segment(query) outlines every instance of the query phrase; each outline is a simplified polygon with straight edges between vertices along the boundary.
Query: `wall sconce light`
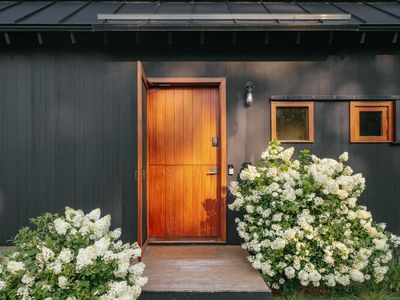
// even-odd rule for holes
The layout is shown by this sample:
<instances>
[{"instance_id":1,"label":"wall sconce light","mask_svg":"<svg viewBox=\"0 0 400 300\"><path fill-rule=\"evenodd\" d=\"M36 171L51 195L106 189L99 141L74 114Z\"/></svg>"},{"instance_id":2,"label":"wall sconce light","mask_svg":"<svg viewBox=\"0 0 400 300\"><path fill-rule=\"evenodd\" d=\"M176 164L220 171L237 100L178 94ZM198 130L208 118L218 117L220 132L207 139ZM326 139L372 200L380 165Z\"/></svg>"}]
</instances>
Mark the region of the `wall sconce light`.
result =
<instances>
[{"instance_id":1,"label":"wall sconce light","mask_svg":"<svg viewBox=\"0 0 400 300\"><path fill-rule=\"evenodd\" d=\"M245 87L246 87L245 102L247 106L250 106L253 102L254 101L253 96L254 83L251 81L247 81Z\"/></svg>"}]
</instances>

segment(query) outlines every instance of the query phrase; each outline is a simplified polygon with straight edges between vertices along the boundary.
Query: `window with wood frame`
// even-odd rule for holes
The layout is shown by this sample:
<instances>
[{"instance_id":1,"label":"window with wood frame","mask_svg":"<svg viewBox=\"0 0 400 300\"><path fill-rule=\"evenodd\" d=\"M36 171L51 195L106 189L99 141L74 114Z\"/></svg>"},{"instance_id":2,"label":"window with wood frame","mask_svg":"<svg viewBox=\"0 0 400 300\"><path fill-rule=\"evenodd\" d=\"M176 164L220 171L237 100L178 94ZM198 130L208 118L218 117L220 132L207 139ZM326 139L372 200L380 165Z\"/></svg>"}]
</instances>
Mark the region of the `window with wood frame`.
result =
<instances>
[{"instance_id":1,"label":"window with wood frame","mask_svg":"<svg viewBox=\"0 0 400 300\"><path fill-rule=\"evenodd\" d=\"M314 102L271 102L271 135L272 139L276 138L283 142L314 142Z\"/></svg>"},{"instance_id":2,"label":"window with wood frame","mask_svg":"<svg viewBox=\"0 0 400 300\"><path fill-rule=\"evenodd\" d=\"M358 143L368 143L391 142L393 139L393 102L389 101L381 101L379 102L350 102L350 141Z\"/></svg>"}]
</instances>

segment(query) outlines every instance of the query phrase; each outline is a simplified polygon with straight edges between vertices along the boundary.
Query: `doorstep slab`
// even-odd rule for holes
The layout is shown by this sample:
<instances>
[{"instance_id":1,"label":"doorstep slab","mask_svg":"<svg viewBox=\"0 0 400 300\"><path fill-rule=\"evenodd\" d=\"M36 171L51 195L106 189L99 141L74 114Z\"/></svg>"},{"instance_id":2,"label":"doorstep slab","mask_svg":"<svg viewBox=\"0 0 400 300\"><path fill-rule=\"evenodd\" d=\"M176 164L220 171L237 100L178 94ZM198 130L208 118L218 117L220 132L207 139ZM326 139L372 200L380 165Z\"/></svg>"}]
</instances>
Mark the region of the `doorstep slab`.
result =
<instances>
[{"instance_id":1,"label":"doorstep slab","mask_svg":"<svg viewBox=\"0 0 400 300\"><path fill-rule=\"evenodd\" d=\"M212 246L204 245L180 246L151 245L145 249L143 261L146 265L145 274L149 279L148 284L144 287L141 299L256 299L270 299L271 291L263 280L258 271L252 268L247 259L247 252L239 246L224 245Z\"/></svg>"}]
</instances>

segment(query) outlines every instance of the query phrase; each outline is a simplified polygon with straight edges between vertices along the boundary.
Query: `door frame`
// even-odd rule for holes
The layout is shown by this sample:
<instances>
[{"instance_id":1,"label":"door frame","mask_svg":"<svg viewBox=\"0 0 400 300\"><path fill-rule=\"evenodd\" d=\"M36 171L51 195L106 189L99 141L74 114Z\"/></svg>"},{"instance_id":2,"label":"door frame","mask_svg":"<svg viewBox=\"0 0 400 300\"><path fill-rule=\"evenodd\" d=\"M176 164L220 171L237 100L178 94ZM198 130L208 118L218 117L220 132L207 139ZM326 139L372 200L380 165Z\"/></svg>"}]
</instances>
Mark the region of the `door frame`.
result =
<instances>
[{"instance_id":1,"label":"door frame","mask_svg":"<svg viewBox=\"0 0 400 300\"><path fill-rule=\"evenodd\" d=\"M226 125L226 77L147 77L147 85L148 89L159 85L162 86L169 86L173 87L180 86L214 86L219 88L219 115L220 137L220 145L219 149L220 161L220 172L219 195L220 203L219 228L220 230L218 239L201 238L191 239L152 239L148 238L149 243L203 243L226 243L226 216L227 194L227 162ZM142 241L142 218L139 213L140 218L139 224L138 240ZM140 140L142 143L142 127L143 117L140 121L138 118L138 133L140 130ZM140 199L139 196L139 188L138 190L138 208L140 208L139 212L142 210L142 192L140 189ZM138 170L140 165L143 168L141 161L142 154L138 148L138 154L140 152L140 159L138 162ZM149 232L149 213L147 209L147 232ZM141 96L140 97L141 101L138 101L138 112L141 105L143 100ZM142 65L141 66L140 76L143 77L144 71ZM145 173L148 174L148 161L145 167ZM142 106L139 111L142 113ZM141 144L137 146L141 148Z\"/></svg>"},{"instance_id":2,"label":"door frame","mask_svg":"<svg viewBox=\"0 0 400 300\"><path fill-rule=\"evenodd\" d=\"M143 155L142 151L143 147L143 100L143 96L142 83L144 84L148 95L149 82L144 69L142 62L138 60L137 65L137 169L135 175L137 182L137 242L139 246L143 249L147 246L148 238L143 242L143 188L143 179L145 178L147 170L147 166L143 167ZM147 110L145 113L147 114ZM147 96L146 99L147 102Z\"/></svg>"}]
</instances>

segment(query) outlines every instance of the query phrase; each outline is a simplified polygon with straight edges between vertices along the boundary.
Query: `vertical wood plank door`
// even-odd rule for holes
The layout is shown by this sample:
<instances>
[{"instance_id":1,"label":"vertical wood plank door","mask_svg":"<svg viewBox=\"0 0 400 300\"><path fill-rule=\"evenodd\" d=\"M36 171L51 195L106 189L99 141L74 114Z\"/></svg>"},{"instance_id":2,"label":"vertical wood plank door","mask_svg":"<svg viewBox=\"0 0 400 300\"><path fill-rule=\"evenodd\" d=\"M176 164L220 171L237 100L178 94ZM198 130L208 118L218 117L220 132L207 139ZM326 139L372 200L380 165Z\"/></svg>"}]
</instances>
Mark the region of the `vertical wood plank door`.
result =
<instances>
[{"instance_id":1,"label":"vertical wood plank door","mask_svg":"<svg viewBox=\"0 0 400 300\"><path fill-rule=\"evenodd\" d=\"M220 233L220 197L219 193L220 175L220 147L213 142L213 138L220 140L220 134L219 91L218 87L185 87L171 87L153 88L149 90L148 103L148 165L149 237L170 240L188 240L200 238L217 239Z\"/></svg>"}]
</instances>

